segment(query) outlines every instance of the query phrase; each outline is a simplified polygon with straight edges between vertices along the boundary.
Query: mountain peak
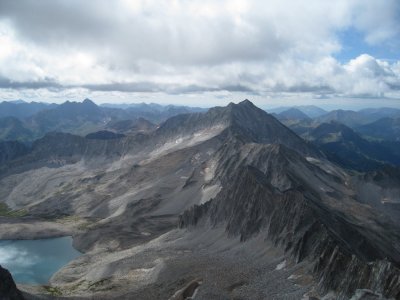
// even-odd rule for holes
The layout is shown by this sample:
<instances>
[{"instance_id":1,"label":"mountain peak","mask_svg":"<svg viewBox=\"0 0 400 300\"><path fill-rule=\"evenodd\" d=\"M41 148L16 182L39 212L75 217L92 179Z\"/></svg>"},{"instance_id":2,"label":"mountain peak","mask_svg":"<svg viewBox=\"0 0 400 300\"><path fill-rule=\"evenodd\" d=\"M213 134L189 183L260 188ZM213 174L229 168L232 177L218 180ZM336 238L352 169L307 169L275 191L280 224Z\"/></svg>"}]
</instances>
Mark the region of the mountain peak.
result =
<instances>
[{"instance_id":1,"label":"mountain peak","mask_svg":"<svg viewBox=\"0 0 400 300\"><path fill-rule=\"evenodd\" d=\"M305 155L317 157L321 155L311 146L306 143L294 133L282 124L274 117L256 106L250 101L247 99L237 104L231 103L226 107L210 109L208 115L218 120L224 120L228 121L228 126L234 130L236 135L247 141L255 142L265 144L280 143Z\"/></svg>"},{"instance_id":2,"label":"mountain peak","mask_svg":"<svg viewBox=\"0 0 400 300\"><path fill-rule=\"evenodd\" d=\"M8 101L9 103L18 104L22 104L27 103L27 102L21 99L16 99L18 100L14 100Z\"/></svg>"},{"instance_id":3,"label":"mountain peak","mask_svg":"<svg viewBox=\"0 0 400 300\"><path fill-rule=\"evenodd\" d=\"M244 114L248 117L255 114L257 115L261 113L265 113L266 112L262 110L256 106L250 101L246 99L242 101L236 104L237 103L230 102L228 106L224 107L223 110L224 112L237 117L242 116L242 118Z\"/></svg>"},{"instance_id":4,"label":"mountain peak","mask_svg":"<svg viewBox=\"0 0 400 300\"><path fill-rule=\"evenodd\" d=\"M255 107L255 106L250 100L246 99L238 103L238 105L242 105L251 106Z\"/></svg>"},{"instance_id":5,"label":"mountain peak","mask_svg":"<svg viewBox=\"0 0 400 300\"><path fill-rule=\"evenodd\" d=\"M82 103L83 104L88 105L92 105L93 107L93 105L97 106L91 99L87 98L85 98Z\"/></svg>"},{"instance_id":6,"label":"mountain peak","mask_svg":"<svg viewBox=\"0 0 400 300\"><path fill-rule=\"evenodd\" d=\"M318 157L322 155L313 147L307 143L271 115L256 106L247 99L237 104L231 103L225 107L215 107L210 109L204 113L196 113L180 115L169 119L161 125L157 132L158 135L174 134L175 135L179 133L180 136L191 135L200 130L215 128L229 132L230 136L237 138L243 142L252 142L264 144L273 144L278 143L283 144L287 147L295 150L307 156Z\"/></svg>"},{"instance_id":7,"label":"mountain peak","mask_svg":"<svg viewBox=\"0 0 400 300\"><path fill-rule=\"evenodd\" d=\"M82 101L83 102L69 101L68 100L59 106L58 105L58 109L66 109L64 108L73 109L98 109L99 107L91 100L87 98Z\"/></svg>"},{"instance_id":8,"label":"mountain peak","mask_svg":"<svg viewBox=\"0 0 400 300\"><path fill-rule=\"evenodd\" d=\"M278 115L280 119L287 119L304 120L308 120L310 119L307 115L297 108L293 107L291 108L289 108L289 109L282 112Z\"/></svg>"},{"instance_id":9,"label":"mountain peak","mask_svg":"<svg viewBox=\"0 0 400 300\"><path fill-rule=\"evenodd\" d=\"M237 103L230 102L228 106L229 107L231 108L236 107L245 107L259 109L259 108L254 105L250 100L246 99L242 101L236 104Z\"/></svg>"}]
</instances>

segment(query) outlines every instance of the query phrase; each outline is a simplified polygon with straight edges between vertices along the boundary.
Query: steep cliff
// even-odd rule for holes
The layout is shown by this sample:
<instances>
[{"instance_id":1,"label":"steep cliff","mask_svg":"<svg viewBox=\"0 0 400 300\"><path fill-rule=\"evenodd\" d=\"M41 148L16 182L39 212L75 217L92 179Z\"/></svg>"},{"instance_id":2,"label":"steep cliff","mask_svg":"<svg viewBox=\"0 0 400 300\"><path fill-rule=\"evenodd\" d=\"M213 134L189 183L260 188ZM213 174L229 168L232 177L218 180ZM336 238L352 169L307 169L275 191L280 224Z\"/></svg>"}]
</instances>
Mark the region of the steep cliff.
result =
<instances>
[{"instance_id":1,"label":"steep cliff","mask_svg":"<svg viewBox=\"0 0 400 300\"><path fill-rule=\"evenodd\" d=\"M312 266L314 277L322 294L332 290L336 291L338 299L348 299L359 289L367 289L396 299L400 298L400 243L399 226L391 221L385 221L383 215L374 213L373 209L364 206L355 199L346 186L345 179L326 171L310 163L296 152L281 145L268 145L246 144L238 152L223 152L217 168L218 180L224 182L222 191L212 200L204 204L193 207L180 216L180 228L197 226L214 227L223 224L228 235L239 236L244 242L253 236L261 234L285 251L287 255L297 262L308 261Z\"/></svg>"}]
</instances>

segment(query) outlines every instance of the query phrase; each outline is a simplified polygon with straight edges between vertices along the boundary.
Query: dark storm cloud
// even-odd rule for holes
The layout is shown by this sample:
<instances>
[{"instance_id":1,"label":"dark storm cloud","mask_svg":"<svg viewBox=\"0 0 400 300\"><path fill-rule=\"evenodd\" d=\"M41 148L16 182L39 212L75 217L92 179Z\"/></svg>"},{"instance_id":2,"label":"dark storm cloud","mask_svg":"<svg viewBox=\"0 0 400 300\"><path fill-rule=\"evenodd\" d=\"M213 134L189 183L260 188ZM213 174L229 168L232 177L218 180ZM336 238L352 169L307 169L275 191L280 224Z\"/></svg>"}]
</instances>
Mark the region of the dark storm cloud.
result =
<instances>
[{"instance_id":1,"label":"dark storm cloud","mask_svg":"<svg viewBox=\"0 0 400 300\"><path fill-rule=\"evenodd\" d=\"M85 4L88 1L75 1L77 0L65 1L56 0L48 1L41 1L25 0L21 1L5 0L0 1L0 17L10 21L20 35L36 43L58 43L71 42L74 38L78 44L85 40L101 40L108 28L113 29L111 19L104 18L101 16L107 12L102 12L99 6L95 5L91 7Z\"/></svg>"},{"instance_id":2,"label":"dark storm cloud","mask_svg":"<svg viewBox=\"0 0 400 300\"><path fill-rule=\"evenodd\" d=\"M171 88L168 89L168 93L173 94L187 94L194 93L215 92L219 91L238 92L245 92L253 94L257 93L250 88L242 85L224 85L211 87L195 85L189 85L187 86Z\"/></svg>"},{"instance_id":3,"label":"dark storm cloud","mask_svg":"<svg viewBox=\"0 0 400 300\"><path fill-rule=\"evenodd\" d=\"M144 93L164 92L173 95L198 93L224 91L233 92L246 92L252 94L257 94L257 92L248 87L241 85L231 85L210 87L194 85L182 86L178 86L171 84L158 84L151 82L141 82L119 83L118 82L103 84L93 84L71 85L63 85L52 80L29 82L16 82L4 77L0 77L0 88L17 89L41 89L64 90L74 88L81 88L96 92L121 92Z\"/></svg>"},{"instance_id":4,"label":"dark storm cloud","mask_svg":"<svg viewBox=\"0 0 400 300\"><path fill-rule=\"evenodd\" d=\"M400 91L400 82L396 82L398 83L388 83L388 86L391 87L389 88L393 90Z\"/></svg>"},{"instance_id":5,"label":"dark storm cloud","mask_svg":"<svg viewBox=\"0 0 400 300\"><path fill-rule=\"evenodd\" d=\"M59 84L51 80L43 81L21 82L11 81L10 79L0 76L0 88L9 89L39 89L43 88L50 89L63 89L62 85Z\"/></svg>"},{"instance_id":6,"label":"dark storm cloud","mask_svg":"<svg viewBox=\"0 0 400 300\"><path fill-rule=\"evenodd\" d=\"M98 84L89 84L77 86L73 86L76 87L80 87L85 88L92 91L101 91L108 92L112 91L127 92L159 92L163 90L163 86L158 85L154 83L148 82L142 82L138 83L120 83Z\"/></svg>"},{"instance_id":7,"label":"dark storm cloud","mask_svg":"<svg viewBox=\"0 0 400 300\"><path fill-rule=\"evenodd\" d=\"M171 84L157 84L150 82L142 82L138 83L119 83L101 84L97 84L74 86L74 87L80 88L78 87L85 88L92 91L102 91L133 92L165 92L172 95L185 94L199 93L210 92L225 91L234 92L245 92L253 94L256 94L256 92L250 88L242 85L236 85L218 86L212 87L193 85L182 86L178 86Z\"/></svg>"},{"instance_id":8,"label":"dark storm cloud","mask_svg":"<svg viewBox=\"0 0 400 300\"><path fill-rule=\"evenodd\" d=\"M324 85L318 84L312 85L306 82L300 82L295 85L286 85L285 83L279 82L278 81L271 89L271 91L276 92L300 93L305 93L326 94L331 94L335 93L335 89L332 87L328 85Z\"/></svg>"},{"instance_id":9,"label":"dark storm cloud","mask_svg":"<svg viewBox=\"0 0 400 300\"><path fill-rule=\"evenodd\" d=\"M298 93L317 93L330 94L335 93L335 91L332 87L325 85L316 85L312 86L307 84L300 85L299 83L299 85L287 87L286 89L280 89L287 92Z\"/></svg>"}]
</instances>

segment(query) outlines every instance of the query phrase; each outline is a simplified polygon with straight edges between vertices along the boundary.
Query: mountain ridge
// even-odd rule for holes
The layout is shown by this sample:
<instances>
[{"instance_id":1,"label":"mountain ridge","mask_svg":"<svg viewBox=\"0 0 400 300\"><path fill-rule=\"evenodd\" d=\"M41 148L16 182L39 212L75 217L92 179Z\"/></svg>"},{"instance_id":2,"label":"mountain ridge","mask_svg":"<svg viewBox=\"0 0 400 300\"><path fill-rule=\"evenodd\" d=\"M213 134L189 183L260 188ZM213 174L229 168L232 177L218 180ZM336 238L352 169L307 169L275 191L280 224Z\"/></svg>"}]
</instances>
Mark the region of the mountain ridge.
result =
<instances>
[{"instance_id":1,"label":"mountain ridge","mask_svg":"<svg viewBox=\"0 0 400 300\"><path fill-rule=\"evenodd\" d=\"M51 280L50 284L56 286L64 296L88 296L94 291L100 296L133 299L165 299L194 278L203 278L198 294L199 299L257 296L266 299L279 295L278 299L300 299L306 295L322 297L329 292L335 293L335 299L349 299L361 289L370 289L387 297L400 297L400 250L399 221L393 212L399 204L397 182L393 176L378 172L363 176L349 172L328 160L316 147L305 141L271 115L246 100L236 104L213 108L205 112L179 115L168 119L153 130L111 140L89 139L71 134L53 132L34 142L30 151L7 162L0 169L0 195L10 209L26 211L27 216L12 222L14 228L24 228L24 220L32 221L29 231L17 231L20 238L30 234L46 237L46 230L35 231L34 222L48 220L52 235L61 232L60 225L73 236L75 247L86 254L60 270ZM154 281L132 279L132 270L136 276L154 276ZM275 292L268 283L289 287L284 291ZM243 289L225 289L244 280ZM230 270L223 276L217 272L211 270ZM102 282L100 287L90 286L94 282ZM258 275L251 279L242 273ZM0 230L0 237L9 233Z\"/></svg>"},{"instance_id":2,"label":"mountain ridge","mask_svg":"<svg viewBox=\"0 0 400 300\"><path fill-rule=\"evenodd\" d=\"M328 156L331 160L346 168L362 171L367 171L382 168L384 164L391 164L396 166L400 166L400 152L396 151L393 142L384 141L380 142L366 140L359 134L352 129L343 124L333 121L329 123L322 123L306 135L305 137L320 147Z\"/></svg>"}]
</instances>

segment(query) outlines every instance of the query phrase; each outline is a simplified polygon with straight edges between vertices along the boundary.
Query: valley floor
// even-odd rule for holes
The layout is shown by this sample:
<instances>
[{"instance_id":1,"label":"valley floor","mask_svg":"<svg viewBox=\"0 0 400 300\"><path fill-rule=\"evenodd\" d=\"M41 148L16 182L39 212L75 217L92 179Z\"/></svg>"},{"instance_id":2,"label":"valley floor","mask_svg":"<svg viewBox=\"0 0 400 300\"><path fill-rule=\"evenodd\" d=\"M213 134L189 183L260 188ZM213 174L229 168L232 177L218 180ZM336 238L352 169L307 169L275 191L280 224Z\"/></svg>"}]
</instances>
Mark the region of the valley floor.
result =
<instances>
[{"instance_id":1,"label":"valley floor","mask_svg":"<svg viewBox=\"0 0 400 300\"><path fill-rule=\"evenodd\" d=\"M19 286L25 292L34 292L37 296L27 296L27 299L46 299L51 296L52 299L109 299L184 299L182 298L170 298L194 280L201 283L196 291L196 299L308 299L307 295L312 289L312 279L307 273L308 263L294 264L287 261L282 253L266 241L261 234L245 243L241 243L238 238L227 238L223 228L208 230L195 230L176 229L164 234L148 243L117 252L90 252L72 262L56 274L51 281L54 287L53 296L47 288L45 295L41 287ZM69 281L75 277L88 278L84 281ZM96 275L101 275L102 279L96 281ZM56 297L57 293L65 297ZM103 276L108 272L110 276Z\"/></svg>"}]
</instances>

